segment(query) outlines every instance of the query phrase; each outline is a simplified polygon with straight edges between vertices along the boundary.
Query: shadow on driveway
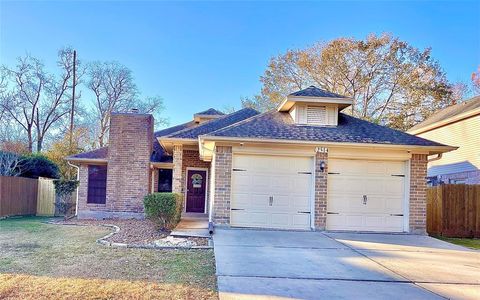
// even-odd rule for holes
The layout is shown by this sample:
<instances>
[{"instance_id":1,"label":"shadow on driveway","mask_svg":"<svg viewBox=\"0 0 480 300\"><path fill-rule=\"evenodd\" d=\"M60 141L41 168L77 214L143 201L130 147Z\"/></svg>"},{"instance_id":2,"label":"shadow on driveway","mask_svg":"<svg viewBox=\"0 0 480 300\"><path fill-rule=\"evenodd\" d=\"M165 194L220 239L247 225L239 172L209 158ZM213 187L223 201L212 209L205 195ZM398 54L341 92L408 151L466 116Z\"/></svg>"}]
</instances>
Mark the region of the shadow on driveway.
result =
<instances>
[{"instance_id":1,"label":"shadow on driveway","mask_svg":"<svg viewBox=\"0 0 480 300\"><path fill-rule=\"evenodd\" d=\"M473 299L480 299L480 253L425 236L402 235L306 232L225 229L218 230L214 236L214 242L219 291L221 299L261 299L284 298L307 299L332 298L355 299L440 299L444 298Z\"/></svg>"}]
</instances>

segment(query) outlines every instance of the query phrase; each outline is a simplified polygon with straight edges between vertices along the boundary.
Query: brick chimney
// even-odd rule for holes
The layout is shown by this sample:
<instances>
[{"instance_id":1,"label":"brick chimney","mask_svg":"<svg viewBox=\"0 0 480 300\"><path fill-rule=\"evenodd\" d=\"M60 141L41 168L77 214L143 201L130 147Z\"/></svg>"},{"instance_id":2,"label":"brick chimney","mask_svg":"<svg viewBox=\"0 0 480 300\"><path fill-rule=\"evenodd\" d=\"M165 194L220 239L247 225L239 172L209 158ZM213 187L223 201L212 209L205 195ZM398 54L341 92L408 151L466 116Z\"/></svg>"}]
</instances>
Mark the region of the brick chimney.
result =
<instances>
[{"instance_id":1,"label":"brick chimney","mask_svg":"<svg viewBox=\"0 0 480 300\"><path fill-rule=\"evenodd\" d=\"M143 217L143 198L150 192L150 171L149 167L153 144L153 133L154 119L152 115L132 112L128 113L112 113L110 119L107 181L106 208L111 211L113 217Z\"/></svg>"}]
</instances>

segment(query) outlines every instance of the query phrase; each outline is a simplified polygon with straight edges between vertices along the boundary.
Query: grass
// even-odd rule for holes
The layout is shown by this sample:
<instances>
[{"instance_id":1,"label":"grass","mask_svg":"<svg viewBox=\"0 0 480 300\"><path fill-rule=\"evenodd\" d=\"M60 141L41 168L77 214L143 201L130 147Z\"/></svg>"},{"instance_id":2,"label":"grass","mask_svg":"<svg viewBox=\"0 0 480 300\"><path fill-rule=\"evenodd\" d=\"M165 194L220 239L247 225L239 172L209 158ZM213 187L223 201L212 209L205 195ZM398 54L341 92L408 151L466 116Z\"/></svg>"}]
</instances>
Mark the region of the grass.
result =
<instances>
[{"instance_id":1,"label":"grass","mask_svg":"<svg viewBox=\"0 0 480 300\"><path fill-rule=\"evenodd\" d=\"M435 237L444 241L452 243L458 245L474 249L480 250L480 239L466 238L452 238L440 236L435 236Z\"/></svg>"},{"instance_id":2,"label":"grass","mask_svg":"<svg viewBox=\"0 0 480 300\"><path fill-rule=\"evenodd\" d=\"M41 299L45 298L68 299L74 298L91 299L150 299L154 298L167 299L217 299L215 271L213 254L212 250L158 250L111 248L96 244L94 240L111 232L108 228L92 226L72 226L44 224L45 218L28 217L0 220L0 298L21 299Z\"/></svg>"}]
</instances>

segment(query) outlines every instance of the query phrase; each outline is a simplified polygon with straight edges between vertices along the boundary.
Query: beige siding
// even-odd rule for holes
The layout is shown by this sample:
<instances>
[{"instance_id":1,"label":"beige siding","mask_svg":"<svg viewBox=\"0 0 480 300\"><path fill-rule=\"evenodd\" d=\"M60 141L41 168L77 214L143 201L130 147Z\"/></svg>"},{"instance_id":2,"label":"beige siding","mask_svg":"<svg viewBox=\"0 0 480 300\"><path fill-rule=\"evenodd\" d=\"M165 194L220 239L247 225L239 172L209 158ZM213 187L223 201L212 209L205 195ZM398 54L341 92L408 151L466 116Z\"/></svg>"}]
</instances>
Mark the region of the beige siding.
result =
<instances>
[{"instance_id":1,"label":"beige siding","mask_svg":"<svg viewBox=\"0 0 480 300\"><path fill-rule=\"evenodd\" d=\"M429 163L429 176L435 176L441 174L448 174L475 170L480 169L480 116L476 116L417 135L419 136L434 141L452 146L456 146L460 149L443 154L442 159L435 161Z\"/></svg>"}]
</instances>

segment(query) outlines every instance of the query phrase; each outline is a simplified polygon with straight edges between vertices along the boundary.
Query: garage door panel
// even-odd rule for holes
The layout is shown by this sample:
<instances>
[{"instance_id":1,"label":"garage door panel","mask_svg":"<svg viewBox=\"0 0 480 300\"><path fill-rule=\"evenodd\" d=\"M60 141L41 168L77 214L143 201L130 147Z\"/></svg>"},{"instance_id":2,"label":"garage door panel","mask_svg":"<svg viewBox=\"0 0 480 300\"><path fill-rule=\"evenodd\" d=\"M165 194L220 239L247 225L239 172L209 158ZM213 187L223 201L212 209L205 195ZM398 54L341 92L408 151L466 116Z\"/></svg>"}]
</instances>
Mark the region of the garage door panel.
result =
<instances>
[{"instance_id":1,"label":"garage door panel","mask_svg":"<svg viewBox=\"0 0 480 300\"><path fill-rule=\"evenodd\" d=\"M232 175L232 200L231 207L245 210L238 211L232 210L231 226L279 228L310 229L310 218L312 186L312 173L313 163L312 158L303 157L240 155L234 153L233 162L233 168L242 170L234 171ZM308 214L298 214L299 210ZM270 197L274 198L270 206ZM305 175L301 172L311 173Z\"/></svg>"},{"instance_id":2,"label":"garage door panel","mask_svg":"<svg viewBox=\"0 0 480 300\"><path fill-rule=\"evenodd\" d=\"M241 226L242 225L246 226L249 225L256 227L263 227L267 225L268 223L268 214L262 212L240 211L232 211L231 214L231 222L237 224Z\"/></svg>"},{"instance_id":3,"label":"garage door panel","mask_svg":"<svg viewBox=\"0 0 480 300\"><path fill-rule=\"evenodd\" d=\"M380 231L403 231L403 219L402 215L405 192L405 177L400 175L405 175L405 162L351 160L341 160L331 159L329 163L329 172L338 174L329 174L327 182L327 198L327 211L333 213L327 215L327 229L334 230ZM367 198L364 203L364 194Z\"/></svg>"},{"instance_id":4,"label":"garage door panel","mask_svg":"<svg viewBox=\"0 0 480 300\"><path fill-rule=\"evenodd\" d=\"M310 211L310 196L298 196L292 199L293 205L294 210L301 211Z\"/></svg>"},{"instance_id":5,"label":"garage door panel","mask_svg":"<svg viewBox=\"0 0 480 300\"><path fill-rule=\"evenodd\" d=\"M347 176L332 175L330 178L330 175L327 181L328 183L329 192L338 193L344 193L344 192L352 194L358 194L363 193L364 187L362 181L358 177L345 175Z\"/></svg>"}]
</instances>

